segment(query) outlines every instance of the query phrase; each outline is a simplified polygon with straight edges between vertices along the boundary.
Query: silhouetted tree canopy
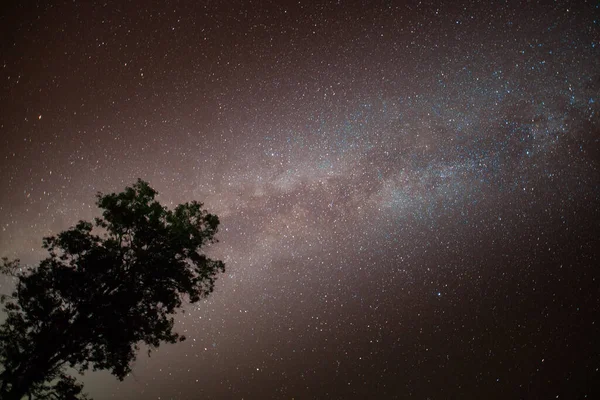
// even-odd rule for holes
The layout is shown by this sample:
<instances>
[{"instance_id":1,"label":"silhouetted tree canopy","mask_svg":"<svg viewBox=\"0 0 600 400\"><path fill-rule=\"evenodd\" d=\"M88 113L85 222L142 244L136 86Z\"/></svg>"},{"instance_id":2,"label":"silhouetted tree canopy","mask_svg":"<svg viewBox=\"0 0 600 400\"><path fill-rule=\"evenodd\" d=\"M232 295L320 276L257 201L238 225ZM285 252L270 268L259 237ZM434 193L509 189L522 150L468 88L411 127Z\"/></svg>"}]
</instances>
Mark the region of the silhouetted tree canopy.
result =
<instances>
[{"instance_id":1,"label":"silhouetted tree canopy","mask_svg":"<svg viewBox=\"0 0 600 400\"><path fill-rule=\"evenodd\" d=\"M97 194L97 205L103 210L101 218L96 218L94 223L83 221L58 235L44 238L43 246L50 254L35 268L22 270L19 261L2 260L1 272L16 277L16 288L13 294L2 298L7 318L0 328L0 399L19 400L26 396L38 399L85 399L81 385L64 373L69 366L81 372L88 369L107 370L121 380L129 373L140 344L146 343L149 353L163 342L174 343L186 339L173 331L174 316L185 298L193 304L213 292L216 275L224 270L224 263L207 258L200 251L204 245L214 242L219 220L217 216L207 213L198 202L181 204L169 211L155 200L156 192L145 181L140 180L120 194Z\"/></svg>"}]
</instances>

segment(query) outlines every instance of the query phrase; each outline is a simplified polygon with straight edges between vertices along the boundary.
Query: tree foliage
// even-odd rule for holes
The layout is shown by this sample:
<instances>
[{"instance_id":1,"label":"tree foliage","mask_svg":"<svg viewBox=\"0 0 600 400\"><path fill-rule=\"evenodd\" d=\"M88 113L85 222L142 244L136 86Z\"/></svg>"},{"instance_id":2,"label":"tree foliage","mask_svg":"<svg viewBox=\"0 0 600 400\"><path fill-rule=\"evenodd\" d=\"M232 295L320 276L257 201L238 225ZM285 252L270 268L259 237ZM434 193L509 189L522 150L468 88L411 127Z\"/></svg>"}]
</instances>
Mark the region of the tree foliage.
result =
<instances>
[{"instance_id":1,"label":"tree foliage","mask_svg":"<svg viewBox=\"0 0 600 400\"><path fill-rule=\"evenodd\" d=\"M175 314L185 299L193 303L209 295L213 290L217 274L224 271L224 263L209 258L199 251L202 247L215 241L219 220L217 216L207 213L198 202L184 203L170 211L155 200L156 192L145 181L140 180L120 193L97 194L97 203L103 215L93 223L82 221L55 236L45 237L42 242L49 255L35 268L22 271L18 261L3 260L0 272L16 277L16 288L12 296L2 299L7 318L0 328L0 399L15 400L25 397L56 399L85 399L81 392L82 386L65 374L66 368L73 368L79 372L89 370L108 370L120 380L127 376L141 344L146 344L150 352L164 342L173 343L186 339L173 331Z\"/></svg>"}]
</instances>

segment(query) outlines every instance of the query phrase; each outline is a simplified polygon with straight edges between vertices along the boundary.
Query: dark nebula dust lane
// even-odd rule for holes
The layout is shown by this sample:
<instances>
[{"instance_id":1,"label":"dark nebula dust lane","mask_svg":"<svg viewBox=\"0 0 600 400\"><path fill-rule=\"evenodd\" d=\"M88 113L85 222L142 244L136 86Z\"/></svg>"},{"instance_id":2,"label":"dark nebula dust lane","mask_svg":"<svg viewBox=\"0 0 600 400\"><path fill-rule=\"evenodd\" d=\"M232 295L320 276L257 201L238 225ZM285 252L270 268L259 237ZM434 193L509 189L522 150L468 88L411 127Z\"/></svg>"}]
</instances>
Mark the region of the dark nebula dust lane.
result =
<instances>
[{"instance_id":1,"label":"dark nebula dust lane","mask_svg":"<svg viewBox=\"0 0 600 400\"><path fill-rule=\"evenodd\" d=\"M411 398L420 399L593 398L600 371L599 335L600 257L600 6L594 2L447 2L380 1L314 2L263 1L59 2L11 2L0 9L0 255L34 263L42 257L41 238L96 215L95 193L119 191L139 177L149 182L166 206L196 199L221 218L220 242L206 251L227 263L214 294L178 318L178 329L189 338L185 343L161 347L150 359L141 353L131 376L121 383L102 371L85 375L86 389L94 399L295 398ZM2 280L1 292L10 291L10 282Z\"/></svg>"}]
</instances>

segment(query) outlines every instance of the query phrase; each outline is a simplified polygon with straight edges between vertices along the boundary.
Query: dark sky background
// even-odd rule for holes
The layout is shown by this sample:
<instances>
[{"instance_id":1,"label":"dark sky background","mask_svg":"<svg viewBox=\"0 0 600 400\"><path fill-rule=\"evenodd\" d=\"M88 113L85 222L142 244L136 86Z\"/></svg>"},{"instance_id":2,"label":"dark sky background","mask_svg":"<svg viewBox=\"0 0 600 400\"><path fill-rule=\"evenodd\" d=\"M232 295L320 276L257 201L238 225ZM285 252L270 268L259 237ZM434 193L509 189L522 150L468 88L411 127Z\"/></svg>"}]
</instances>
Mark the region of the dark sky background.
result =
<instances>
[{"instance_id":1,"label":"dark sky background","mask_svg":"<svg viewBox=\"0 0 600 400\"><path fill-rule=\"evenodd\" d=\"M424 399L593 398L600 376L600 228L600 7L597 2L477 2L355 1L196 1L3 1L0 16L0 255L34 263L42 257L41 238L99 214L93 202L95 193L120 191L139 177L149 182L167 206L196 199L221 217L220 243L207 250L227 265L214 294L178 319L178 330L188 336L187 342L162 347L149 358L142 352L131 376L121 383L106 373L86 374L86 390L96 399L360 399L405 398Z\"/></svg>"}]
</instances>

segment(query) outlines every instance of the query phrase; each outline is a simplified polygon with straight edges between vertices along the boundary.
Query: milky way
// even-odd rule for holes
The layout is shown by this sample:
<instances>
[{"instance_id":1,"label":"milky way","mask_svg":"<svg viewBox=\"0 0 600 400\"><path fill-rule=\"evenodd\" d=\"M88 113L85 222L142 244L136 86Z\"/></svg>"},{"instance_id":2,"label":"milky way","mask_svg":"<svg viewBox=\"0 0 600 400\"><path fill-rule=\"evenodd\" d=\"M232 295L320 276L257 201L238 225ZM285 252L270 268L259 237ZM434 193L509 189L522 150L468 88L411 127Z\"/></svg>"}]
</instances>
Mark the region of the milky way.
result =
<instances>
[{"instance_id":1,"label":"milky way","mask_svg":"<svg viewBox=\"0 0 600 400\"><path fill-rule=\"evenodd\" d=\"M295 398L591 398L600 375L599 332L600 198L600 7L593 2L539 4L480 2L438 4L392 1L308 2L130 2L8 5L0 12L0 255L34 263L42 257L41 238L96 215L95 193L119 191L139 178L147 180L167 206L196 199L221 218L219 243L206 250L227 263L214 295L178 316L177 329L189 338L182 344L163 346L149 358L141 354L131 375L122 383L102 371L85 375L86 390L96 399Z\"/></svg>"}]
</instances>

